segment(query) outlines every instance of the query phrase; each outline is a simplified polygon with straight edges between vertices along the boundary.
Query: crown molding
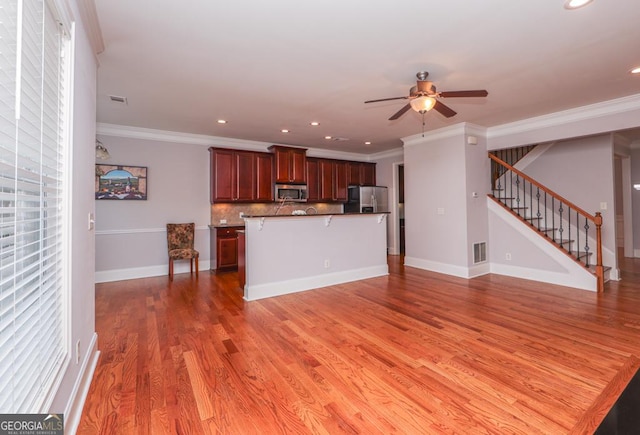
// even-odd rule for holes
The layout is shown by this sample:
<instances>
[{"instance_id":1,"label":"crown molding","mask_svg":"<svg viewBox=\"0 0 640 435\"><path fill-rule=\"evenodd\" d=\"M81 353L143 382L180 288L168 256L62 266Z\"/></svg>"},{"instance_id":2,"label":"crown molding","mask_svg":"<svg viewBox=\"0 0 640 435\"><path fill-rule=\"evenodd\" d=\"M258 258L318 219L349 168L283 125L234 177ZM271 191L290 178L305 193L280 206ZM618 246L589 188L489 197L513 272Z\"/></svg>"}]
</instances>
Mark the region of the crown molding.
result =
<instances>
[{"instance_id":1,"label":"crown molding","mask_svg":"<svg viewBox=\"0 0 640 435\"><path fill-rule=\"evenodd\" d=\"M78 0L77 3L78 9L89 41L95 55L97 55L104 51L105 47L94 0Z\"/></svg>"},{"instance_id":2,"label":"crown molding","mask_svg":"<svg viewBox=\"0 0 640 435\"><path fill-rule=\"evenodd\" d=\"M491 127L487 129L487 139L493 139L525 132L564 125L578 121L590 120L605 116L614 115L634 110L640 109L640 94L637 94L629 96L600 102L585 106L547 114L514 122Z\"/></svg>"},{"instance_id":3,"label":"crown molding","mask_svg":"<svg viewBox=\"0 0 640 435\"><path fill-rule=\"evenodd\" d=\"M402 157L404 156L404 152L403 148L397 148L390 150L381 152L369 155L369 160L380 160L388 158L397 157Z\"/></svg>"},{"instance_id":4,"label":"crown molding","mask_svg":"<svg viewBox=\"0 0 640 435\"><path fill-rule=\"evenodd\" d=\"M273 143L237 139L233 138L186 133L136 127L104 123L97 123L96 128L96 134L102 136L108 136L166 142L179 143L204 146L256 151L263 152L268 152L268 148ZM342 159L344 160L367 161L372 160L372 155L367 155L314 148L307 148L307 155L313 157Z\"/></svg>"},{"instance_id":5,"label":"crown molding","mask_svg":"<svg viewBox=\"0 0 640 435\"><path fill-rule=\"evenodd\" d=\"M462 122L457 124L430 131L424 133L406 137L401 139L403 142L405 147L413 146L457 136L474 135L486 137L487 129L483 127L474 124Z\"/></svg>"}]
</instances>

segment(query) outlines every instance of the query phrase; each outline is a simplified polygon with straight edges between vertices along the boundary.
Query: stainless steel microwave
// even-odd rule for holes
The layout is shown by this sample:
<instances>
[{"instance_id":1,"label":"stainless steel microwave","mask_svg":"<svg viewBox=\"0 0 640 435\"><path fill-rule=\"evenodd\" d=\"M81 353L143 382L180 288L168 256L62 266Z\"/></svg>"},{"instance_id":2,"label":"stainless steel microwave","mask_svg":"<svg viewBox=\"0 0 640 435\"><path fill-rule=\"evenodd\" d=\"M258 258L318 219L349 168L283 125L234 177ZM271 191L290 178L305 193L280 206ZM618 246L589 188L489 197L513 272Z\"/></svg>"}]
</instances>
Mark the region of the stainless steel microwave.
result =
<instances>
[{"instance_id":1,"label":"stainless steel microwave","mask_svg":"<svg viewBox=\"0 0 640 435\"><path fill-rule=\"evenodd\" d=\"M297 202L307 202L307 185L298 185L276 184L275 187L275 196L276 200L283 200Z\"/></svg>"}]
</instances>

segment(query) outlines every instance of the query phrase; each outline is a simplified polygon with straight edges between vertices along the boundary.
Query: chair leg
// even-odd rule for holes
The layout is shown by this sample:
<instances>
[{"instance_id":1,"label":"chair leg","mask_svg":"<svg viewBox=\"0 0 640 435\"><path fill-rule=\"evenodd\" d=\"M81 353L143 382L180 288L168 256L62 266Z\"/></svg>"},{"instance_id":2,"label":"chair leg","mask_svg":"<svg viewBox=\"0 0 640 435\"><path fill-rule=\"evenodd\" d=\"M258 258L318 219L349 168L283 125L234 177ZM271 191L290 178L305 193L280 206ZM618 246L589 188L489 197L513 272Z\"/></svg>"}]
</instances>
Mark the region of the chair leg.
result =
<instances>
[{"instance_id":1,"label":"chair leg","mask_svg":"<svg viewBox=\"0 0 640 435\"><path fill-rule=\"evenodd\" d=\"M190 258L190 273L193 274L193 258Z\"/></svg>"},{"instance_id":2,"label":"chair leg","mask_svg":"<svg viewBox=\"0 0 640 435\"><path fill-rule=\"evenodd\" d=\"M196 278L198 277L199 265L199 258L197 257L195 257L196 274Z\"/></svg>"},{"instance_id":3,"label":"chair leg","mask_svg":"<svg viewBox=\"0 0 640 435\"><path fill-rule=\"evenodd\" d=\"M170 258L169 261L169 279L172 280L173 280L173 259Z\"/></svg>"}]
</instances>

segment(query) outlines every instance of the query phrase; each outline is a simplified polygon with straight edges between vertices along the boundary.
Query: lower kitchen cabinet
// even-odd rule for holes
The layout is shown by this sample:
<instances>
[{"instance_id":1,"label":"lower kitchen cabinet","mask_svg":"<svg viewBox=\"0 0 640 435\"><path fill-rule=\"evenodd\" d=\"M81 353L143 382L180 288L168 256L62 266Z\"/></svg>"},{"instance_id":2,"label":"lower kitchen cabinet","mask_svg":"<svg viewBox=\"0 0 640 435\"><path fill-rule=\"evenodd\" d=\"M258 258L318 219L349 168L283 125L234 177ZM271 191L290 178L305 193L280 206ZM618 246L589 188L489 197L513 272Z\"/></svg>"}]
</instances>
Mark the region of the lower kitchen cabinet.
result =
<instances>
[{"instance_id":1,"label":"lower kitchen cabinet","mask_svg":"<svg viewBox=\"0 0 640 435\"><path fill-rule=\"evenodd\" d=\"M212 264L212 267L215 263L215 271L228 271L237 270L238 266L238 236L237 231L243 229L242 225L232 227L216 227L211 234L211 252L215 254L215 260Z\"/></svg>"}]
</instances>

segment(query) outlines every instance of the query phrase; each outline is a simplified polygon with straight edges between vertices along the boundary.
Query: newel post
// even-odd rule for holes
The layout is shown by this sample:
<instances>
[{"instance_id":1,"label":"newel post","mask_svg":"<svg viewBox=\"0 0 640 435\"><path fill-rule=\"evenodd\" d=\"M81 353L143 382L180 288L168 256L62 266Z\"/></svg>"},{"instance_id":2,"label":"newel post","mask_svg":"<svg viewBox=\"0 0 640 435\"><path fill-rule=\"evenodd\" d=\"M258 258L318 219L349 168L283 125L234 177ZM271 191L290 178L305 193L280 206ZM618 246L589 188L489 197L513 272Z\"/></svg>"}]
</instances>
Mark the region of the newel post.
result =
<instances>
[{"instance_id":1,"label":"newel post","mask_svg":"<svg viewBox=\"0 0 640 435\"><path fill-rule=\"evenodd\" d=\"M602 261L602 240L601 231L602 221L602 216L600 212L596 212L594 221L596 226L596 236L597 262L595 268L596 275L597 281L597 292L604 292L604 269Z\"/></svg>"}]
</instances>

